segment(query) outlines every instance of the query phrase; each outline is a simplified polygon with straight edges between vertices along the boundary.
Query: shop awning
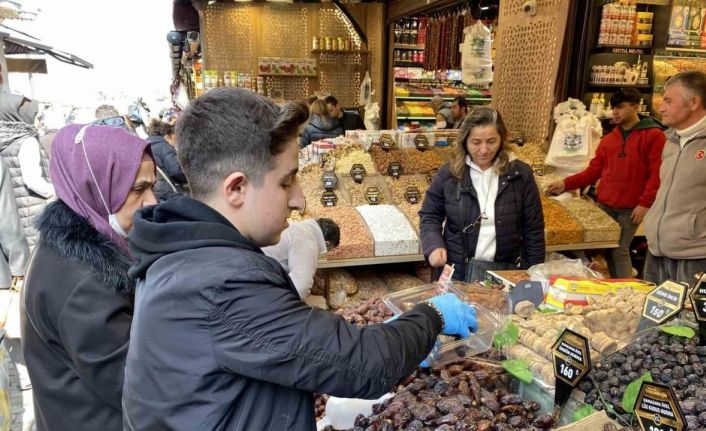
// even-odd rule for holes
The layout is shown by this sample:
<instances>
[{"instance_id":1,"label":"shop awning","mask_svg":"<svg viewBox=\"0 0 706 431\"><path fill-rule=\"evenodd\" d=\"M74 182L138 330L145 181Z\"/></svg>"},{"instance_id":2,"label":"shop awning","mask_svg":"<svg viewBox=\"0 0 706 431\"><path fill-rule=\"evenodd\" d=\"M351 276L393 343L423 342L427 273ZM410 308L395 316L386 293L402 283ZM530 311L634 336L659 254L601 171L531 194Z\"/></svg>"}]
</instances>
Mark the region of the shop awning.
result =
<instances>
[{"instance_id":1,"label":"shop awning","mask_svg":"<svg viewBox=\"0 0 706 431\"><path fill-rule=\"evenodd\" d=\"M46 59L24 58L6 58L7 68L8 72L25 73L35 73L46 74L47 70Z\"/></svg>"},{"instance_id":2,"label":"shop awning","mask_svg":"<svg viewBox=\"0 0 706 431\"><path fill-rule=\"evenodd\" d=\"M15 30L3 24L0 24L0 39L4 40L5 48L5 55L8 56L24 54L44 54L49 55L62 62L84 68L93 68L92 64L74 55L64 51L59 50L26 33Z\"/></svg>"}]
</instances>

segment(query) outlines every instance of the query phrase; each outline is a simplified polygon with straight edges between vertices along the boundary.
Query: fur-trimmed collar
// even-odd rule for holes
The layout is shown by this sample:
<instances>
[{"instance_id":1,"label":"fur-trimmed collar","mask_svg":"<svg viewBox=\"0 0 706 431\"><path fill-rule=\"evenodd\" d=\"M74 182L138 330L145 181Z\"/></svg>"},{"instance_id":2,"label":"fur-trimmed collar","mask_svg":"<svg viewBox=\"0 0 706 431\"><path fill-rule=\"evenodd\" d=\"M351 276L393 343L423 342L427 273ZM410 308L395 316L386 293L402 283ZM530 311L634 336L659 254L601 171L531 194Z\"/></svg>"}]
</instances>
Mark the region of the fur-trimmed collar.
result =
<instances>
[{"instance_id":1,"label":"fur-trimmed collar","mask_svg":"<svg viewBox=\"0 0 706 431\"><path fill-rule=\"evenodd\" d=\"M36 225L40 235L40 244L51 248L63 257L73 259L94 269L102 280L105 286L110 288L114 293L131 298L134 294L134 281L128 277L128 270L133 260L108 238L100 233L84 218L74 212L63 202L59 200L48 205L37 220Z\"/></svg>"}]
</instances>

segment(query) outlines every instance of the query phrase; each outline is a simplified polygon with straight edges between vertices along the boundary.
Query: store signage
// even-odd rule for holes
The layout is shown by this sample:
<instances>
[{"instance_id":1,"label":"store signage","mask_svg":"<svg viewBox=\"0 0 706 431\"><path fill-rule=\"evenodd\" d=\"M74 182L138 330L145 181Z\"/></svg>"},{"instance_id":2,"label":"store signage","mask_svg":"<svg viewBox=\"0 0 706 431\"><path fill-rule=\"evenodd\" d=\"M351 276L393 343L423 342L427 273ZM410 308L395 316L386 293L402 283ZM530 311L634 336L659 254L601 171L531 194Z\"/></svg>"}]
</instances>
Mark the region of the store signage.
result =
<instances>
[{"instance_id":1,"label":"store signage","mask_svg":"<svg viewBox=\"0 0 706 431\"><path fill-rule=\"evenodd\" d=\"M650 48L628 48L610 47L606 47L606 52L616 54L633 54L644 55L649 54Z\"/></svg>"},{"instance_id":2,"label":"store signage","mask_svg":"<svg viewBox=\"0 0 706 431\"><path fill-rule=\"evenodd\" d=\"M322 194L321 201L321 202L324 207L335 207L338 199L336 195L333 191L326 191Z\"/></svg>"},{"instance_id":3,"label":"store signage","mask_svg":"<svg viewBox=\"0 0 706 431\"><path fill-rule=\"evenodd\" d=\"M402 167L400 163L398 162L390 162L388 166L387 172L389 176L399 179L401 174L402 174Z\"/></svg>"},{"instance_id":4,"label":"store signage","mask_svg":"<svg viewBox=\"0 0 706 431\"><path fill-rule=\"evenodd\" d=\"M426 135L420 133L415 136L414 141L415 146L418 150L423 151L427 149L429 145L429 141Z\"/></svg>"},{"instance_id":5,"label":"store signage","mask_svg":"<svg viewBox=\"0 0 706 431\"><path fill-rule=\"evenodd\" d=\"M336 176L335 172L331 171L328 171L324 172L321 178L324 188L328 191L332 191L336 187L338 180L337 176Z\"/></svg>"},{"instance_id":6,"label":"store signage","mask_svg":"<svg viewBox=\"0 0 706 431\"><path fill-rule=\"evenodd\" d=\"M426 178L428 183L431 184L434 178L438 172L438 169L434 168L435 169L431 169L427 174Z\"/></svg>"},{"instance_id":7,"label":"store signage","mask_svg":"<svg viewBox=\"0 0 706 431\"><path fill-rule=\"evenodd\" d=\"M365 178L367 173L365 168L363 164L355 163L357 164L353 164L350 171L350 175L354 181L355 182L359 184L361 184Z\"/></svg>"},{"instance_id":8,"label":"store signage","mask_svg":"<svg viewBox=\"0 0 706 431\"><path fill-rule=\"evenodd\" d=\"M642 431L681 431L686 429L686 423L684 415L681 409L674 392L670 387L655 383L649 382L643 382L635 404L635 413L640 427Z\"/></svg>"},{"instance_id":9,"label":"store signage","mask_svg":"<svg viewBox=\"0 0 706 431\"><path fill-rule=\"evenodd\" d=\"M703 346L706 345L706 273L703 273L698 281L690 293L690 299L694 313L699 324L699 345Z\"/></svg>"},{"instance_id":10,"label":"store signage","mask_svg":"<svg viewBox=\"0 0 706 431\"><path fill-rule=\"evenodd\" d=\"M683 309L688 285L683 284L670 281L667 281L654 289L647 295L643 309L641 322L638 330L643 330L653 326L657 326L665 323L680 313Z\"/></svg>"},{"instance_id":11,"label":"store signage","mask_svg":"<svg viewBox=\"0 0 706 431\"><path fill-rule=\"evenodd\" d=\"M411 186L406 189L405 194L405 198L409 204L417 204L421 199L421 193L419 189L415 186Z\"/></svg>"},{"instance_id":12,"label":"store signage","mask_svg":"<svg viewBox=\"0 0 706 431\"><path fill-rule=\"evenodd\" d=\"M365 196L368 203L368 204L372 205L376 205L381 203L381 194L380 189L376 186L371 186L366 189Z\"/></svg>"},{"instance_id":13,"label":"store signage","mask_svg":"<svg viewBox=\"0 0 706 431\"><path fill-rule=\"evenodd\" d=\"M394 140L391 135L387 133L384 133L380 135L380 145L383 149L388 151L393 148L395 144Z\"/></svg>"},{"instance_id":14,"label":"store signage","mask_svg":"<svg viewBox=\"0 0 706 431\"><path fill-rule=\"evenodd\" d=\"M565 329L552 348L553 363L556 380L555 405L563 406L569 398L572 391L590 371L591 366L589 346L587 338L569 329Z\"/></svg>"}]
</instances>

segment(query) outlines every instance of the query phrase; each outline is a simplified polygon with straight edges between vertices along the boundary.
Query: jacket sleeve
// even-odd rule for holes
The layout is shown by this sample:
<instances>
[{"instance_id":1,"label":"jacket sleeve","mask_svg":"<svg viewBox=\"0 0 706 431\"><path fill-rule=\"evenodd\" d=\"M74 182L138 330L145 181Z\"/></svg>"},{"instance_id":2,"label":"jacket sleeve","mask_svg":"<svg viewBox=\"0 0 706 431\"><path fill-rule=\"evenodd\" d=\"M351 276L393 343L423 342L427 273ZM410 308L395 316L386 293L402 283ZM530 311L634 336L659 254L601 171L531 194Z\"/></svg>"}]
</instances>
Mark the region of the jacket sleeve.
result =
<instances>
[{"instance_id":1,"label":"jacket sleeve","mask_svg":"<svg viewBox=\"0 0 706 431\"><path fill-rule=\"evenodd\" d=\"M545 262L545 227L542 206L537 185L530 173L529 178L523 178L524 184L524 191L522 199L522 213L523 217L522 224L522 240L523 258L526 264L530 266Z\"/></svg>"},{"instance_id":2,"label":"jacket sleeve","mask_svg":"<svg viewBox=\"0 0 706 431\"><path fill-rule=\"evenodd\" d=\"M420 217L420 238L423 252L426 258L437 248L447 248L442 233L442 226L446 218L445 207L445 201L443 189L444 182L448 175L441 174L445 171L439 171L435 177L425 195L421 210L418 213Z\"/></svg>"},{"instance_id":3,"label":"jacket sleeve","mask_svg":"<svg viewBox=\"0 0 706 431\"><path fill-rule=\"evenodd\" d=\"M2 222L0 229L0 253L5 255L7 259L11 276L24 276L29 262L30 252L19 218L14 192L12 186L10 172L4 162L0 161L0 218Z\"/></svg>"},{"instance_id":4,"label":"jacket sleeve","mask_svg":"<svg viewBox=\"0 0 706 431\"><path fill-rule=\"evenodd\" d=\"M171 180L180 184L186 184L187 180L185 175L178 160L176 150L167 143L164 143L160 149L160 155L164 170Z\"/></svg>"},{"instance_id":5,"label":"jacket sleeve","mask_svg":"<svg viewBox=\"0 0 706 431\"><path fill-rule=\"evenodd\" d=\"M662 154L666 141L666 137L660 129L655 129L658 133L652 133L648 141L649 148L646 155L648 167L648 178L643 192L638 201L638 204L644 207L650 208L654 201L660 185L660 170L662 159Z\"/></svg>"},{"instance_id":6,"label":"jacket sleeve","mask_svg":"<svg viewBox=\"0 0 706 431\"><path fill-rule=\"evenodd\" d=\"M311 138L310 133L308 127L305 127L302 132L301 137L300 144L300 148L303 148L311 144Z\"/></svg>"},{"instance_id":7,"label":"jacket sleeve","mask_svg":"<svg viewBox=\"0 0 706 431\"><path fill-rule=\"evenodd\" d=\"M62 344L82 382L94 392L96 396L114 408L121 410L122 389L132 316L132 308L128 300L115 294L106 287L93 275L83 279L76 287L68 298L59 315L57 328Z\"/></svg>"},{"instance_id":8,"label":"jacket sleeve","mask_svg":"<svg viewBox=\"0 0 706 431\"><path fill-rule=\"evenodd\" d=\"M286 282L276 274L253 269L237 276L239 280L227 280L215 295L214 308L211 314L211 329L215 359L221 368L236 374L302 391L327 393L338 397L375 399L388 392L402 379L410 375L430 351L441 328L441 320L431 307L421 304L390 323L360 327L347 323L342 317L326 311L307 306L286 286Z\"/></svg>"},{"instance_id":9,"label":"jacket sleeve","mask_svg":"<svg viewBox=\"0 0 706 431\"><path fill-rule=\"evenodd\" d=\"M602 140L596 151L596 154L590 162L588 167L583 171L574 175L567 177L564 181L566 190L582 189L596 183L601 177L603 169L605 165L606 151L606 147Z\"/></svg>"}]
</instances>

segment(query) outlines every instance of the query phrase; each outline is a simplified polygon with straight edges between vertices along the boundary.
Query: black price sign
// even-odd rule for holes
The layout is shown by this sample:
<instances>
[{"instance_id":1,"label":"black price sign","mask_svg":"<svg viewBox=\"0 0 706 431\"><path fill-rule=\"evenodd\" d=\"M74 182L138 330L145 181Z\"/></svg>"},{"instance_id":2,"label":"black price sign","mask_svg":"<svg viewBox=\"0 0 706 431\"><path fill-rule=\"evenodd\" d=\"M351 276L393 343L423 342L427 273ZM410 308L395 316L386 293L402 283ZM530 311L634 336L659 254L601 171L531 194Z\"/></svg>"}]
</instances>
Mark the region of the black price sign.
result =
<instances>
[{"instance_id":1,"label":"black price sign","mask_svg":"<svg viewBox=\"0 0 706 431\"><path fill-rule=\"evenodd\" d=\"M640 389L636 402L634 411L642 431L681 431L686 429L686 421L673 391L670 387L659 384L648 382L643 382Z\"/></svg>"},{"instance_id":2,"label":"black price sign","mask_svg":"<svg viewBox=\"0 0 706 431\"><path fill-rule=\"evenodd\" d=\"M438 169L434 168L436 169L431 169L427 174L426 178L428 183L431 184L434 178L438 172Z\"/></svg>"},{"instance_id":3,"label":"black price sign","mask_svg":"<svg viewBox=\"0 0 706 431\"><path fill-rule=\"evenodd\" d=\"M667 281L654 289L647 295L643 309L641 322L638 330L646 329L653 326L657 326L665 323L677 315L683 310L686 293L688 287L683 284Z\"/></svg>"},{"instance_id":4,"label":"black price sign","mask_svg":"<svg viewBox=\"0 0 706 431\"><path fill-rule=\"evenodd\" d=\"M587 338L569 329L565 329L564 331L552 348L553 363L556 380L555 404L562 406L566 403L572 391L588 373L591 367L589 344Z\"/></svg>"},{"instance_id":5,"label":"black price sign","mask_svg":"<svg viewBox=\"0 0 706 431\"><path fill-rule=\"evenodd\" d=\"M322 194L321 201L321 202L324 207L335 207L338 199L336 195L333 191L326 191Z\"/></svg>"},{"instance_id":6,"label":"black price sign","mask_svg":"<svg viewBox=\"0 0 706 431\"><path fill-rule=\"evenodd\" d=\"M415 146L418 150L423 151L427 149L429 145L429 141L426 135L420 133L415 136L414 141Z\"/></svg>"},{"instance_id":7,"label":"black price sign","mask_svg":"<svg viewBox=\"0 0 706 431\"><path fill-rule=\"evenodd\" d=\"M365 168L362 164L356 163L358 164L353 164L350 171L350 175L354 181L355 182L359 184L361 184L365 178L367 173Z\"/></svg>"},{"instance_id":8,"label":"black price sign","mask_svg":"<svg viewBox=\"0 0 706 431\"><path fill-rule=\"evenodd\" d=\"M700 276L699 280L690 293L690 300L697 320L699 324L699 346L706 346L706 272Z\"/></svg>"},{"instance_id":9,"label":"black price sign","mask_svg":"<svg viewBox=\"0 0 706 431\"><path fill-rule=\"evenodd\" d=\"M419 189L415 186L411 186L406 189L405 194L405 198L409 204L416 204L420 201L421 197L421 193Z\"/></svg>"},{"instance_id":10,"label":"black price sign","mask_svg":"<svg viewBox=\"0 0 706 431\"><path fill-rule=\"evenodd\" d=\"M336 175L333 171L327 171L325 172L324 172L321 179L324 187L326 191L332 191L336 186L337 185L338 179Z\"/></svg>"},{"instance_id":11,"label":"black price sign","mask_svg":"<svg viewBox=\"0 0 706 431\"><path fill-rule=\"evenodd\" d=\"M400 163L398 162L390 162L388 166L387 172L389 176L399 179L401 174L402 174L402 167Z\"/></svg>"},{"instance_id":12,"label":"black price sign","mask_svg":"<svg viewBox=\"0 0 706 431\"><path fill-rule=\"evenodd\" d=\"M371 205L376 205L381 203L381 193L378 187L374 186L370 187L369 186L366 190L365 195L367 202Z\"/></svg>"},{"instance_id":13,"label":"black price sign","mask_svg":"<svg viewBox=\"0 0 706 431\"><path fill-rule=\"evenodd\" d=\"M450 135L447 140L448 144L449 147L453 147L456 143L458 135Z\"/></svg>"},{"instance_id":14,"label":"black price sign","mask_svg":"<svg viewBox=\"0 0 706 431\"><path fill-rule=\"evenodd\" d=\"M393 148L395 144L394 140L390 134L384 133L382 134L381 134L379 142L380 142L380 146L385 150L388 151Z\"/></svg>"},{"instance_id":15,"label":"black price sign","mask_svg":"<svg viewBox=\"0 0 706 431\"><path fill-rule=\"evenodd\" d=\"M543 176L545 172L545 165L542 163L533 163L532 165L532 169L535 175L539 176Z\"/></svg>"}]
</instances>

